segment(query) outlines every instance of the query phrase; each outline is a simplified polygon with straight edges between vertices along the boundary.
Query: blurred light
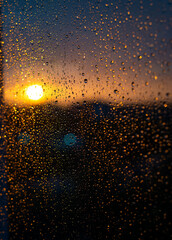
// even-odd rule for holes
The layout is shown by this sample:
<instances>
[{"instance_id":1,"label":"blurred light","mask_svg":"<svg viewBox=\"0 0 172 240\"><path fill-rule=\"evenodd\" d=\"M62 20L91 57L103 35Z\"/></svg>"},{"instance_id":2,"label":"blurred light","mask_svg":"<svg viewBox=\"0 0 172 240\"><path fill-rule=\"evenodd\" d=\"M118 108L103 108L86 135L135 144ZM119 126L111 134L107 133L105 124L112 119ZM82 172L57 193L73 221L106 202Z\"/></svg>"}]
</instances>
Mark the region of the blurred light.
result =
<instances>
[{"instance_id":1,"label":"blurred light","mask_svg":"<svg viewBox=\"0 0 172 240\"><path fill-rule=\"evenodd\" d=\"M76 140L76 136L72 133L68 133L70 134L66 134L64 138L64 141L67 146L71 146L75 144L77 139Z\"/></svg>"},{"instance_id":2,"label":"blurred light","mask_svg":"<svg viewBox=\"0 0 172 240\"><path fill-rule=\"evenodd\" d=\"M33 100L37 100L41 98L43 95L43 90L41 86L37 85L33 85L28 87L26 92L29 98L29 99Z\"/></svg>"},{"instance_id":3,"label":"blurred light","mask_svg":"<svg viewBox=\"0 0 172 240\"><path fill-rule=\"evenodd\" d=\"M29 143L30 139L30 135L28 133L24 132L25 133L21 133L18 137L18 141L22 144L24 144L24 145Z\"/></svg>"}]
</instances>

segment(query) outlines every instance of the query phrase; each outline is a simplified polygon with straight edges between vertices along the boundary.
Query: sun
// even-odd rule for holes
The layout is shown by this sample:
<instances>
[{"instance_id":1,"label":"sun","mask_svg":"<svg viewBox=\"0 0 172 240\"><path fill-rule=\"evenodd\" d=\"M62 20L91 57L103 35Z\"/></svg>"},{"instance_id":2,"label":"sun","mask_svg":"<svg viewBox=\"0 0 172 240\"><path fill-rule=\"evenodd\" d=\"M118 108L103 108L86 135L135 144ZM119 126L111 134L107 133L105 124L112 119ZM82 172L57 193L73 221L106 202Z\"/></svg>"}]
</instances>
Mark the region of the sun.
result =
<instances>
[{"instance_id":1,"label":"sun","mask_svg":"<svg viewBox=\"0 0 172 240\"><path fill-rule=\"evenodd\" d=\"M26 91L27 95L28 95L29 99L34 100L39 100L43 95L43 90L41 86L37 85L31 85L33 86L29 86Z\"/></svg>"}]
</instances>

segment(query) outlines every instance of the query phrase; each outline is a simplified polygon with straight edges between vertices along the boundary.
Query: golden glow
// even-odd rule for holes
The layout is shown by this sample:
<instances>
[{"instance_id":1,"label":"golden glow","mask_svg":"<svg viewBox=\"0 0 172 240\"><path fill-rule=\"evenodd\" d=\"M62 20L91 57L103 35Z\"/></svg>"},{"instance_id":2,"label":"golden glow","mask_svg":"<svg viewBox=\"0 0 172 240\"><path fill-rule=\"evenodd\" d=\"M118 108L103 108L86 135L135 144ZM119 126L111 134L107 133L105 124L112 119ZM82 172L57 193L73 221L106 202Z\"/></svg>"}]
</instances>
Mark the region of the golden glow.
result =
<instances>
[{"instance_id":1,"label":"golden glow","mask_svg":"<svg viewBox=\"0 0 172 240\"><path fill-rule=\"evenodd\" d=\"M43 95L43 90L41 86L37 85L33 85L28 87L26 92L29 98L29 99L34 100L39 100Z\"/></svg>"}]
</instances>

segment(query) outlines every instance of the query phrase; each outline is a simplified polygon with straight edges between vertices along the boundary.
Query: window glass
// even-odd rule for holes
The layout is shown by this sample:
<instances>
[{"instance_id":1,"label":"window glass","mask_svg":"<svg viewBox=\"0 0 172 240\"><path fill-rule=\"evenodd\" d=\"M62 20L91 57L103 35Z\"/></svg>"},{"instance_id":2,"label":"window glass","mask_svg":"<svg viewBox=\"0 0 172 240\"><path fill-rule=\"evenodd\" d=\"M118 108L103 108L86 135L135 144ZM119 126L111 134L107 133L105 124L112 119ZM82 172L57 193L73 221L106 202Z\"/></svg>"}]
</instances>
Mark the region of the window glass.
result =
<instances>
[{"instance_id":1,"label":"window glass","mask_svg":"<svg viewBox=\"0 0 172 240\"><path fill-rule=\"evenodd\" d=\"M1 220L5 230L0 230L5 239L78 239L97 240L110 239L168 239L170 235L170 177L171 143L170 139L171 127L171 55L171 0L149 0L141 1L123 0L114 1L106 0L32 0L28 1L14 0L5 0L2 5L1 43L2 47L3 71L1 66L3 96L1 117L2 159L2 194Z\"/></svg>"}]
</instances>

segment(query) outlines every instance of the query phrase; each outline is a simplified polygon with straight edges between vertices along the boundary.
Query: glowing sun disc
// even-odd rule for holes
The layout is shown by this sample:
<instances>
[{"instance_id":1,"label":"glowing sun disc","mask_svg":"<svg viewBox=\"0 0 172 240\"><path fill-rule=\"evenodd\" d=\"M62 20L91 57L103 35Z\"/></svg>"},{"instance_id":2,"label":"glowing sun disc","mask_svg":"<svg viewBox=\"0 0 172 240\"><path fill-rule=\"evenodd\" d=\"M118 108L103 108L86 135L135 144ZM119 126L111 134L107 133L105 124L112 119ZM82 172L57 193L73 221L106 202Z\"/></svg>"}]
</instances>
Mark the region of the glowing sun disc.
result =
<instances>
[{"instance_id":1,"label":"glowing sun disc","mask_svg":"<svg viewBox=\"0 0 172 240\"><path fill-rule=\"evenodd\" d=\"M26 92L29 98L29 99L34 100L39 100L43 95L43 90L41 86L37 85L33 85L28 87Z\"/></svg>"}]
</instances>

